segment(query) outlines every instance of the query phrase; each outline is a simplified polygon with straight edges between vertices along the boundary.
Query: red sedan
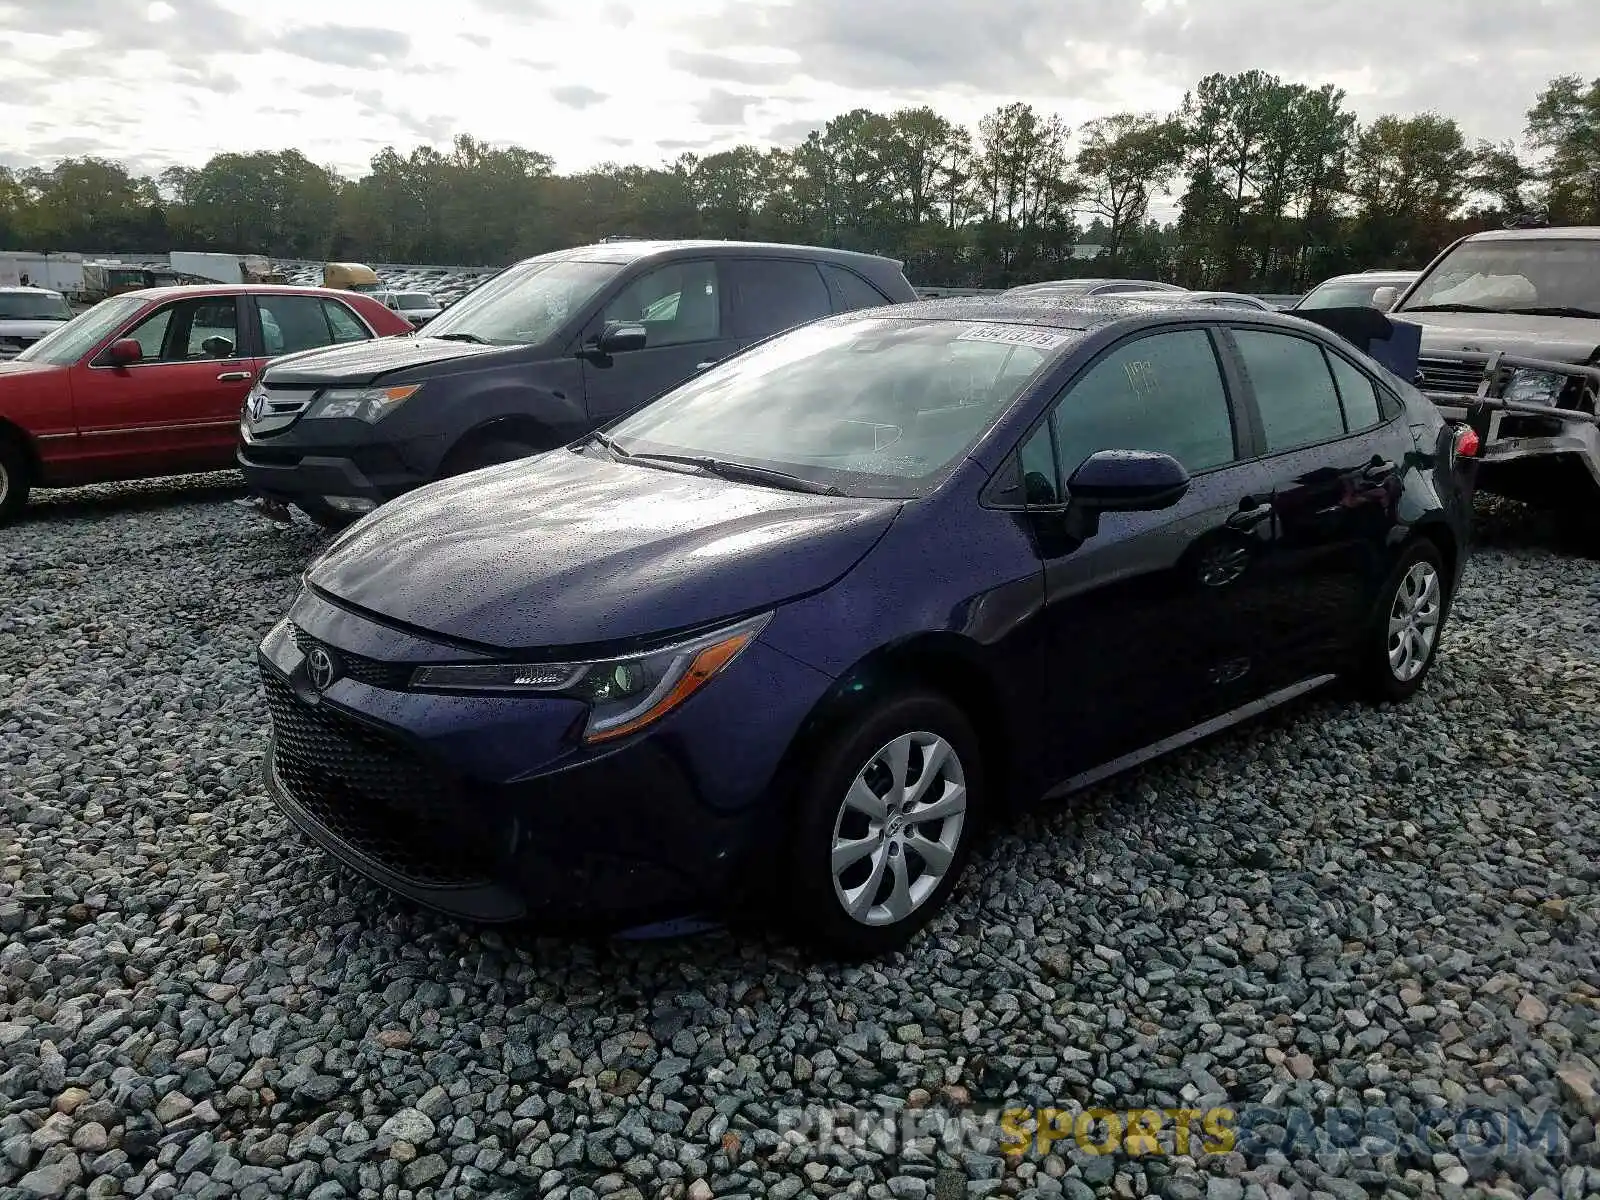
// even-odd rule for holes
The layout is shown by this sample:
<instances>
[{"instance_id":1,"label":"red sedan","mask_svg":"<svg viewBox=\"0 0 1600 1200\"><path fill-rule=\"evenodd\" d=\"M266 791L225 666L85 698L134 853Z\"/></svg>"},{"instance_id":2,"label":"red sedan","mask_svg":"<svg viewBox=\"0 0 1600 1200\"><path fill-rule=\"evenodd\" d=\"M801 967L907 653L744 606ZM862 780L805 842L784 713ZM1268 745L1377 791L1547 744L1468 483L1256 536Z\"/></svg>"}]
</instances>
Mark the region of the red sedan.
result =
<instances>
[{"instance_id":1,"label":"red sedan","mask_svg":"<svg viewBox=\"0 0 1600 1200\"><path fill-rule=\"evenodd\" d=\"M266 362L278 356L335 344L413 332L406 318L363 294L319 288L223 284L146 289L107 299L0 365L0 523L18 513L32 487L56 487L232 468L243 401Z\"/></svg>"}]
</instances>

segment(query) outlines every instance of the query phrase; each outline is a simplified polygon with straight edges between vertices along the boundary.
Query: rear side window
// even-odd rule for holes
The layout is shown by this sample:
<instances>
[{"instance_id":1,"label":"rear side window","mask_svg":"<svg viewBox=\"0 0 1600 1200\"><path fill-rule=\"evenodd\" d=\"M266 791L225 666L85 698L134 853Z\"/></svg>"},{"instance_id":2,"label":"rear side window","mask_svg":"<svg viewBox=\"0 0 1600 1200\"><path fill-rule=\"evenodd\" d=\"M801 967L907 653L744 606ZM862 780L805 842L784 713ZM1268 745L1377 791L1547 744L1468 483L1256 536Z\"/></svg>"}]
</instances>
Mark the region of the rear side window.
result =
<instances>
[{"instance_id":1,"label":"rear side window","mask_svg":"<svg viewBox=\"0 0 1600 1200\"><path fill-rule=\"evenodd\" d=\"M1338 355L1330 353L1328 357L1338 390L1348 432L1356 432L1370 428L1380 423L1380 408L1375 384L1367 375Z\"/></svg>"},{"instance_id":2,"label":"rear side window","mask_svg":"<svg viewBox=\"0 0 1600 1200\"><path fill-rule=\"evenodd\" d=\"M269 357L322 347L331 343L333 339L321 300L313 296L273 295L258 295L257 302L260 314L264 352Z\"/></svg>"},{"instance_id":3,"label":"rear side window","mask_svg":"<svg viewBox=\"0 0 1600 1200\"><path fill-rule=\"evenodd\" d=\"M748 259L728 262L725 267L730 297L734 336L743 339L760 339L827 315L833 310L829 293L815 264L805 261Z\"/></svg>"},{"instance_id":4,"label":"rear side window","mask_svg":"<svg viewBox=\"0 0 1600 1200\"><path fill-rule=\"evenodd\" d=\"M1283 451L1340 437L1346 432L1338 393L1320 345L1306 339L1274 332L1236 328L1232 331L1254 390L1269 453Z\"/></svg>"},{"instance_id":5,"label":"rear side window","mask_svg":"<svg viewBox=\"0 0 1600 1200\"><path fill-rule=\"evenodd\" d=\"M834 312L845 312L885 305L889 300L875 288L851 270L832 264L821 264L820 269L831 292Z\"/></svg>"}]
</instances>

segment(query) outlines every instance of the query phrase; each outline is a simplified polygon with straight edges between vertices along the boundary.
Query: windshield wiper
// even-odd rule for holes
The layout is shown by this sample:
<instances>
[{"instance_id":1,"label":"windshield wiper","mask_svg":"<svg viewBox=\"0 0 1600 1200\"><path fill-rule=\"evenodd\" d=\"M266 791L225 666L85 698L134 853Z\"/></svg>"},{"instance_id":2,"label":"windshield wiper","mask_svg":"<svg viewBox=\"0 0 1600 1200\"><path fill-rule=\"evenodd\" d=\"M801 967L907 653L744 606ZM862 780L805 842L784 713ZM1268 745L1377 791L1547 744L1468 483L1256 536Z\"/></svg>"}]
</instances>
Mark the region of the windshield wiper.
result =
<instances>
[{"instance_id":1,"label":"windshield wiper","mask_svg":"<svg viewBox=\"0 0 1600 1200\"><path fill-rule=\"evenodd\" d=\"M1546 306L1511 309L1504 310L1508 313L1519 315L1600 319L1600 311L1571 306Z\"/></svg>"},{"instance_id":2,"label":"windshield wiper","mask_svg":"<svg viewBox=\"0 0 1600 1200\"><path fill-rule=\"evenodd\" d=\"M752 466L704 456L622 451L608 436L596 435L601 444L632 461L682 465L697 468L707 473L726 479L762 483L772 486L809 494L836 496L845 496L844 492L837 487L771 468Z\"/></svg>"},{"instance_id":3,"label":"windshield wiper","mask_svg":"<svg viewBox=\"0 0 1600 1200\"><path fill-rule=\"evenodd\" d=\"M1488 306L1459 303L1447 303L1445 304L1430 304L1407 306L1400 314L1407 312L1444 312L1475 313L1501 313L1509 311Z\"/></svg>"},{"instance_id":4,"label":"windshield wiper","mask_svg":"<svg viewBox=\"0 0 1600 1200\"><path fill-rule=\"evenodd\" d=\"M450 340L482 345L492 345L490 341L476 334L464 332L452 332L443 334L430 333L424 335L439 340Z\"/></svg>"}]
</instances>

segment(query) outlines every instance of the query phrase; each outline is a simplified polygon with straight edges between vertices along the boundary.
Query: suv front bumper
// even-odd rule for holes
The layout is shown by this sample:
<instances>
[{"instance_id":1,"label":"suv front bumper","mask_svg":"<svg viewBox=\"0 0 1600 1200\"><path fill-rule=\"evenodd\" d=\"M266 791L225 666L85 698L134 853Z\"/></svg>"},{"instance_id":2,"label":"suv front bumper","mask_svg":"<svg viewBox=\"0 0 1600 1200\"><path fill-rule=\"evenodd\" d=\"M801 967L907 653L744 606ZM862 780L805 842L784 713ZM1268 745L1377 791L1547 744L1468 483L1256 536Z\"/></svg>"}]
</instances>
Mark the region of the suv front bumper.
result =
<instances>
[{"instance_id":1,"label":"suv front bumper","mask_svg":"<svg viewBox=\"0 0 1600 1200\"><path fill-rule=\"evenodd\" d=\"M391 442L365 442L359 445L299 445L292 437L254 438L244 429L235 456L248 487L263 498L289 504L307 502L326 504L333 498L360 500L375 506L433 480L445 447L444 435L427 435Z\"/></svg>"}]
</instances>

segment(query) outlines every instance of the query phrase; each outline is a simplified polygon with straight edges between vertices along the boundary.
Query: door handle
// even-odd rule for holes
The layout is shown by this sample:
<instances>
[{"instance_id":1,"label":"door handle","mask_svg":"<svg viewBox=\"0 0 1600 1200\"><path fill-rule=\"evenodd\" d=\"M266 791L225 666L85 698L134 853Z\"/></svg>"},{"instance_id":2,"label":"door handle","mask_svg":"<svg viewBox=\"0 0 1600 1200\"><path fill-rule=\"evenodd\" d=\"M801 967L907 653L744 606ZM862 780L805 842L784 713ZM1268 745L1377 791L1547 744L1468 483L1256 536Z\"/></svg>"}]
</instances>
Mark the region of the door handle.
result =
<instances>
[{"instance_id":1,"label":"door handle","mask_svg":"<svg viewBox=\"0 0 1600 1200\"><path fill-rule=\"evenodd\" d=\"M1388 460L1376 459L1362 470L1363 477L1369 480L1381 480L1393 474L1396 468L1395 463Z\"/></svg>"},{"instance_id":2,"label":"door handle","mask_svg":"<svg viewBox=\"0 0 1600 1200\"><path fill-rule=\"evenodd\" d=\"M1228 517L1225 522L1226 527L1236 531L1247 532L1253 530L1271 516L1272 510L1270 505L1262 503L1248 496L1241 504L1240 509Z\"/></svg>"},{"instance_id":3,"label":"door handle","mask_svg":"<svg viewBox=\"0 0 1600 1200\"><path fill-rule=\"evenodd\" d=\"M217 376L217 380L221 382L228 382L245 381L252 378L252 373L249 371L233 371L221 373Z\"/></svg>"}]
</instances>

